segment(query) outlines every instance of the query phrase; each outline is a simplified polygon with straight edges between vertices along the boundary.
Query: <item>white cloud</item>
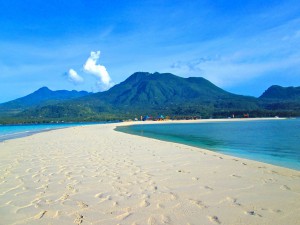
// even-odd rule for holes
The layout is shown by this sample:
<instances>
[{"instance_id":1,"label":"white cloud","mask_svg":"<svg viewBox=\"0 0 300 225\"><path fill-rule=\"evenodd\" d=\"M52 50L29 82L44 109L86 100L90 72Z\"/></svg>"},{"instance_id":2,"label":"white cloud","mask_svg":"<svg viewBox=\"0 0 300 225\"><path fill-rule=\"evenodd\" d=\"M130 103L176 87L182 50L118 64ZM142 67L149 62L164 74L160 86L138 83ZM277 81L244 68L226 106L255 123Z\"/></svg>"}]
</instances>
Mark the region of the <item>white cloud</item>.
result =
<instances>
[{"instance_id":1,"label":"white cloud","mask_svg":"<svg viewBox=\"0 0 300 225\"><path fill-rule=\"evenodd\" d=\"M97 62L100 56L100 51L95 52L91 51L90 56L87 60L83 67L84 71L87 73L93 74L95 76L100 79L100 84L103 84L100 86L105 87L102 89L107 89L113 85L111 82L111 79L105 67L105 66L97 64Z\"/></svg>"},{"instance_id":2,"label":"white cloud","mask_svg":"<svg viewBox=\"0 0 300 225\"><path fill-rule=\"evenodd\" d=\"M84 81L82 77L79 75L78 74L75 70L71 68L72 69L69 69L68 73L68 77L69 81L70 81L76 84L81 83Z\"/></svg>"}]
</instances>

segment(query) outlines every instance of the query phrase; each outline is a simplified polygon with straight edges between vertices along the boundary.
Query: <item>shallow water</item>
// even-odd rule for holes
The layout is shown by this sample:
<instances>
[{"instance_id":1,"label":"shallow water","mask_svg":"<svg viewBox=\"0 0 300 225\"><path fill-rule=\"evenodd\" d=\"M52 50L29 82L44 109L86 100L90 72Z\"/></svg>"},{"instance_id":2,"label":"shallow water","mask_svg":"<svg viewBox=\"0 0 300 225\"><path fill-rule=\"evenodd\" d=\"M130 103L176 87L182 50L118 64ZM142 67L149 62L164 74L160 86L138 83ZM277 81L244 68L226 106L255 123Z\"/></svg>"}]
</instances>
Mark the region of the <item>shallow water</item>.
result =
<instances>
[{"instance_id":1,"label":"shallow water","mask_svg":"<svg viewBox=\"0 0 300 225\"><path fill-rule=\"evenodd\" d=\"M287 119L285 120L269 120L247 121L209 122L178 124L162 124L136 125L125 127L117 127L118 131L174 142L181 143L193 146L207 149L221 153L254 160L294 169L300 170L300 119Z\"/></svg>"},{"instance_id":2,"label":"shallow water","mask_svg":"<svg viewBox=\"0 0 300 225\"><path fill-rule=\"evenodd\" d=\"M26 125L4 125L0 126L0 142L5 140L18 138L21 137L32 135L32 134L51 130L65 128L69 127L86 125L90 125L95 123L57 123L59 124L46 124ZM96 124L101 124L103 123L97 123Z\"/></svg>"}]
</instances>

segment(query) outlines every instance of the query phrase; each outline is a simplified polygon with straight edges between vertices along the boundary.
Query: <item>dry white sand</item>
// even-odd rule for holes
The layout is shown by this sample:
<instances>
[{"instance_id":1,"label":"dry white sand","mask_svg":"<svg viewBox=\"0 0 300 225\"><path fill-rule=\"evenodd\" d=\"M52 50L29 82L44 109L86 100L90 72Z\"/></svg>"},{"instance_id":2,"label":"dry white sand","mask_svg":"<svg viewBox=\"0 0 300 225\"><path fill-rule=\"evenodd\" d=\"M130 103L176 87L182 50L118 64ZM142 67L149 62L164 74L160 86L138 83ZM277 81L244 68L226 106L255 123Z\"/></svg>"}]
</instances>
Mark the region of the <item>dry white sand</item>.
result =
<instances>
[{"instance_id":1,"label":"dry white sand","mask_svg":"<svg viewBox=\"0 0 300 225\"><path fill-rule=\"evenodd\" d=\"M28 137L7 141L0 143L0 224L138 224L193 224L264 225L293 225L300 224L300 172L257 162L223 155L193 147L135 136L114 131L115 124L76 127L36 134Z\"/></svg>"}]
</instances>

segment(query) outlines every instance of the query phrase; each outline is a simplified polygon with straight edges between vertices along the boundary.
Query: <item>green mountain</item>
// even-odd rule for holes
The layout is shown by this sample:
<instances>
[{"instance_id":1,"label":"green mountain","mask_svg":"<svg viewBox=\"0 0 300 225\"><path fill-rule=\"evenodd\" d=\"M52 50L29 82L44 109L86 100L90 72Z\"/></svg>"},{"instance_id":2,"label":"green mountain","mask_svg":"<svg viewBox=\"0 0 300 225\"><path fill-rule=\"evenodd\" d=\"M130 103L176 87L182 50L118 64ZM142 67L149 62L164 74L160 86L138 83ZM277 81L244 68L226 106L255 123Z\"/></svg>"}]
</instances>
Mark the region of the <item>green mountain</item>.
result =
<instances>
[{"instance_id":1,"label":"green mountain","mask_svg":"<svg viewBox=\"0 0 300 225\"><path fill-rule=\"evenodd\" d=\"M122 83L116 85L106 92L102 92L86 97L84 100L90 103L98 99L102 99L106 103L117 110L127 114L142 113L167 113L171 111L175 112L177 110L177 114L188 113L182 112L187 110L194 114L199 113L204 109L211 112L217 109L220 110L234 110L251 108L258 108L255 98L232 94L221 89L205 79L200 77L182 78L169 73L153 73L137 72L132 75Z\"/></svg>"},{"instance_id":2,"label":"green mountain","mask_svg":"<svg viewBox=\"0 0 300 225\"><path fill-rule=\"evenodd\" d=\"M172 118L199 117L205 118L214 117L226 117L234 115L237 117L242 117L246 114L250 114L251 117L264 116L295 116L300 115L300 102L296 95L298 89L296 87L291 93L290 88L285 88L274 86L267 90L260 98L238 95L230 93L220 88L203 78L199 77L182 78L169 73L155 73L137 72L132 75L122 82L116 85L107 91L91 94L84 92L72 92L72 93L60 91L55 93L46 88L40 89L32 94L20 99L7 103L0 105L0 111L4 104L8 112L10 109L10 116L2 119L2 123L19 121L32 122L42 122L63 120L66 121L89 121L110 120L140 118L141 115L150 115L155 117L161 114L170 116ZM53 97L46 98L49 94ZM15 112L11 109L17 109Z\"/></svg>"},{"instance_id":3,"label":"green mountain","mask_svg":"<svg viewBox=\"0 0 300 225\"><path fill-rule=\"evenodd\" d=\"M80 118L85 120L110 119L120 119L136 117L143 115L151 115L155 116L160 114L169 115L173 117L192 116L210 117L219 114L219 116L228 116L235 112L247 112L253 110L258 110L259 106L256 98L232 94L221 89L202 77L184 78L167 73L153 73L137 72L132 75L123 82L116 85L107 91L94 94L53 105L48 105L29 109L19 114L19 116L29 118L29 117L42 118L62 118L65 120L68 118Z\"/></svg>"},{"instance_id":4,"label":"green mountain","mask_svg":"<svg viewBox=\"0 0 300 225\"><path fill-rule=\"evenodd\" d=\"M243 96L238 96L227 92L219 88L207 80L201 77L185 78L180 77L167 73L162 74L158 73L151 74L151 73L138 72L133 74L123 82L113 87L109 91L98 93L88 98L103 98L108 102L113 105L121 106L128 105L132 107L145 105L152 106L183 103L187 101L194 102L205 102L238 97L246 98Z\"/></svg>"},{"instance_id":5,"label":"green mountain","mask_svg":"<svg viewBox=\"0 0 300 225\"><path fill-rule=\"evenodd\" d=\"M36 107L45 105L54 104L59 102L68 100L85 96L89 95L90 93L83 91L74 91L76 90L70 91L63 90L53 91L51 90L46 87L42 87L36 91L26 96L4 103L0 104L0 115L9 115L16 114L24 110L29 109L33 107Z\"/></svg>"},{"instance_id":6,"label":"green mountain","mask_svg":"<svg viewBox=\"0 0 300 225\"><path fill-rule=\"evenodd\" d=\"M288 101L300 100L300 87L282 87L277 85L273 85L264 92L259 98L265 100L290 100Z\"/></svg>"},{"instance_id":7,"label":"green mountain","mask_svg":"<svg viewBox=\"0 0 300 225\"><path fill-rule=\"evenodd\" d=\"M293 115L296 112L300 112L300 87L282 87L277 85L273 85L264 92L259 98L260 101L262 106L265 110L278 111L289 113ZM296 114L297 117L300 114Z\"/></svg>"}]
</instances>

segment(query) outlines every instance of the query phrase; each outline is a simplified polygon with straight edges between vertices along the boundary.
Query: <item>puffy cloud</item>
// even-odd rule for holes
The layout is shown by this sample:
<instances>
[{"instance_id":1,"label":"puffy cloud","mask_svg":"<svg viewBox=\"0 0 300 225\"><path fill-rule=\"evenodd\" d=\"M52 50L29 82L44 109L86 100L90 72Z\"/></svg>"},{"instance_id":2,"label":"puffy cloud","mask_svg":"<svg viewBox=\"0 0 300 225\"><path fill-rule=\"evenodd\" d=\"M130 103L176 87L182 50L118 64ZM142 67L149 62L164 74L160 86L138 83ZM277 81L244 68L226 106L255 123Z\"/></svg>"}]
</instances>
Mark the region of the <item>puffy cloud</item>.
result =
<instances>
[{"instance_id":1,"label":"puffy cloud","mask_svg":"<svg viewBox=\"0 0 300 225\"><path fill-rule=\"evenodd\" d=\"M100 55L100 51L95 51L97 52L91 51L90 55L84 64L82 70L84 73L83 75L89 74L93 75L93 77L97 79L96 84L97 89L101 91L102 91L106 90L114 85L114 83L112 83L111 79L105 67L105 66L98 64L98 62ZM75 70L71 68L70 70L63 75L68 78L68 80L74 84L78 84L83 83L84 79L83 77L78 74ZM87 83L91 81L92 80L87 77L86 76L85 82Z\"/></svg>"},{"instance_id":2,"label":"puffy cloud","mask_svg":"<svg viewBox=\"0 0 300 225\"><path fill-rule=\"evenodd\" d=\"M100 84L103 84L100 86L105 87L102 89L107 89L113 85L111 82L111 79L105 67L105 66L97 64L97 62L100 56L100 51L95 52L91 51L90 56L87 60L83 67L84 71L87 73L93 74L95 76L100 79Z\"/></svg>"},{"instance_id":3,"label":"puffy cloud","mask_svg":"<svg viewBox=\"0 0 300 225\"><path fill-rule=\"evenodd\" d=\"M78 74L75 70L71 68L71 70L70 68L67 74L69 81L70 81L76 84L81 83L85 80L79 75Z\"/></svg>"}]
</instances>

